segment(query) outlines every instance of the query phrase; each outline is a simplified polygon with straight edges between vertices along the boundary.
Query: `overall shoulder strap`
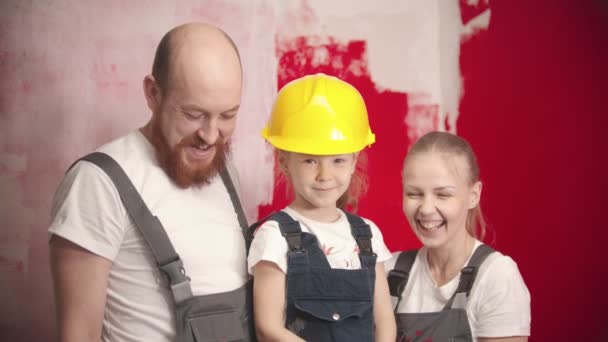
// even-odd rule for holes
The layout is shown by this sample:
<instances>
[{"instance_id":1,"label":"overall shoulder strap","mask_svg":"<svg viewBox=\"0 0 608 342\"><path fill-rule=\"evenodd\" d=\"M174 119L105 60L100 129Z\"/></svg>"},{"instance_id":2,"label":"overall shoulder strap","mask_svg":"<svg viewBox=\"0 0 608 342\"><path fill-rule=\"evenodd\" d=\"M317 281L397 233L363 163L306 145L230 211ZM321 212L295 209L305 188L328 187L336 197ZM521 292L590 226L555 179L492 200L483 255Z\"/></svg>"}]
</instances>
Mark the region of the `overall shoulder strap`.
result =
<instances>
[{"instance_id":1,"label":"overall shoulder strap","mask_svg":"<svg viewBox=\"0 0 608 342\"><path fill-rule=\"evenodd\" d=\"M477 247L475 251L471 257L466 267L461 270L461 275L459 283L456 292L464 292L468 296L475 280L479 267L488 256L495 251L493 248L485 244L481 244L481 245Z\"/></svg>"},{"instance_id":2,"label":"overall shoulder strap","mask_svg":"<svg viewBox=\"0 0 608 342\"><path fill-rule=\"evenodd\" d=\"M374 256L374 254L371 241L372 237L371 228L361 217L351 213L345 212L348 220L351 226L351 232L358 246L360 251L360 255L367 256Z\"/></svg>"},{"instance_id":3,"label":"overall shoulder strap","mask_svg":"<svg viewBox=\"0 0 608 342\"><path fill-rule=\"evenodd\" d=\"M270 220L274 220L278 223L281 233L287 241L290 252L302 252L302 236L301 238L302 231L299 222L293 219L290 215L283 211L280 211L270 217Z\"/></svg>"},{"instance_id":4,"label":"overall shoulder strap","mask_svg":"<svg viewBox=\"0 0 608 342\"><path fill-rule=\"evenodd\" d=\"M237 218L241 227L242 232L245 239L247 242L248 234L248 225L246 217L242 205L235 187L230 175L226 166L219 171L220 175L225 186L229 194L232 203L237 215Z\"/></svg>"},{"instance_id":5,"label":"overall shoulder strap","mask_svg":"<svg viewBox=\"0 0 608 342\"><path fill-rule=\"evenodd\" d=\"M397 259L393 269L389 271L387 278L388 283L391 296L401 299L401 295L407 284L409 278L409 274L412 268L417 256L418 250L408 250L400 253Z\"/></svg>"},{"instance_id":6,"label":"overall shoulder strap","mask_svg":"<svg viewBox=\"0 0 608 342\"><path fill-rule=\"evenodd\" d=\"M495 251L493 248L485 244L480 244L475 250L468 263L461 271L460 279L456 290L446 305L444 309L450 309L456 296L462 293L465 297L463 298L468 298L476 277L479 268L488 256Z\"/></svg>"},{"instance_id":7,"label":"overall shoulder strap","mask_svg":"<svg viewBox=\"0 0 608 342\"><path fill-rule=\"evenodd\" d=\"M144 202L139 193L119 164L107 154L99 152L95 152L78 159L93 163L102 169L110 178L114 184L120 196L121 200L133 222L143 236L150 248L160 268L169 278L175 301L178 303L193 296L190 287L190 279L186 276L182 261L176 252L161 223L157 217L153 216Z\"/></svg>"},{"instance_id":8,"label":"overall shoulder strap","mask_svg":"<svg viewBox=\"0 0 608 342\"><path fill-rule=\"evenodd\" d=\"M394 308L394 312L397 313L399 305L402 300L402 293L406 286L409 279L409 275L417 256L418 250L410 250L401 252L397 259L393 269L389 271L387 279L390 295L398 298Z\"/></svg>"}]
</instances>

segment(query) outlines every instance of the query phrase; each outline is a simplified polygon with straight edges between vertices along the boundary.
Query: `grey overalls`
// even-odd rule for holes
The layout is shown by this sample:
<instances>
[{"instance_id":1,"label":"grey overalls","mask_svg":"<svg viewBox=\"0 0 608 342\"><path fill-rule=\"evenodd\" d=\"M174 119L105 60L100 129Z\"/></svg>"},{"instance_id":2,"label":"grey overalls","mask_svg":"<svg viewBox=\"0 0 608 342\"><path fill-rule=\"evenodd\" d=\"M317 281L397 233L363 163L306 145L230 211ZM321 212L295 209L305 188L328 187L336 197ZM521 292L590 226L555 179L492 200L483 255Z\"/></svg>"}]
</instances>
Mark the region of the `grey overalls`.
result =
<instances>
[{"instance_id":1,"label":"grey overalls","mask_svg":"<svg viewBox=\"0 0 608 342\"><path fill-rule=\"evenodd\" d=\"M330 342L374 341L373 303L376 256L372 251L371 242L372 235L370 227L358 216L346 213L352 232L360 251L361 270L332 269L316 238L313 234L302 232L299 222L294 220L286 212L278 212L269 219L278 222L281 232L288 244L287 265L286 316L285 326L295 334L308 341L315 342Z\"/></svg>"},{"instance_id":2,"label":"grey overalls","mask_svg":"<svg viewBox=\"0 0 608 342\"><path fill-rule=\"evenodd\" d=\"M456 290L444 307L442 311L423 313L395 313L397 328L397 342L411 341L440 342L473 341L468 319L465 309L467 299L474 282L479 266L495 250L487 245L483 244L476 248L467 265L461 271L460 279ZM395 312L401 300L402 293L407 283L410 271L416 259L417 250L410 250L400 254L396 262L394 269L389 272L388 280L391 296L398 297L398 301L395 307ZM452 308L455 298L458 302L463 301L457 308Z\"/></svg>"},{"instance_id":3,"label":"grey overalls","mask_svg":"<svg viewBox=\"0 0 608 342\"><path fill-rule=\"evenodd\" d=\"M152 215L128 177L118 163L105 153L95 152L79 159L94 163L107 173L113 182L130 217L143 236L152 251L158 266L168 277L175 304L176 334L176 342L255 341L255 334L253 329L252 308L252 280L248 281L245 285L238 289L228 292L199 296L193 296L190 284L190 278L187 276L181 260L171 243L160 221ZM247 225L241 205L228 172L224 168L220 174L229 194L244 233Z\"/></svg>"}]
</instances>

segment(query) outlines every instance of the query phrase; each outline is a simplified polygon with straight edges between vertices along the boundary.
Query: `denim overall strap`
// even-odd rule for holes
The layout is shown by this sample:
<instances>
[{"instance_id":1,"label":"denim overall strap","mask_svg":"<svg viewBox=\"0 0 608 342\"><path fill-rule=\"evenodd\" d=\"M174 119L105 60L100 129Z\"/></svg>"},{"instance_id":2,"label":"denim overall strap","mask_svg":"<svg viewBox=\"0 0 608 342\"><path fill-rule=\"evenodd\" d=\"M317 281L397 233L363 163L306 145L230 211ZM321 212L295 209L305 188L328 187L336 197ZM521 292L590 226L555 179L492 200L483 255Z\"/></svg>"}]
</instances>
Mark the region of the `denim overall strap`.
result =
<instances>
[{"instance_id":1,"label":"denim overall strap","mask_svg":"<svg viewBox=\"0 0 608 342\"><path fill-rule=\"evenodd\" d=\"M315 236L309 233L303 233L299 222L295 220L286 212L281 211L268 218L278 223L281 233L287 241L288 247L288 268L292 266L292 271L295 271L295 267L302 267L331 268L323 252L318 246L317 240Z\"/></svg>"},{"instance_id":2,"label":"denim overall strap","mask_svg":"<svg viewBox=\"0 0 608 342\"><path fill-rule=\"evenodd\" d=\"M361 258L362 269L332 269L316 238L313 234L300 232L300 250L290 247L288 253L286 300L286 314L285 327L295 334L308 341L323 342L351 341L372 342L374 337L373 312L373 298L375 274L375 267L369 265L370 259L375 261L376 256L372 252ZM287 233L295 233L294 225L280 230L287 240ZM368 228L361 228L363 239L372 237ZM297 245L292 237L292 242L288 241L288 245ZM282 223L289 223L289 220L283 220Z\"/></svg>"},{"instance_id":3,"label":"denim overall strap","mask_svg":"<svg viewBox=\"0 0 608 342\"><path fill-rule=\"evenodd\" d=\"M362 268L375 268L376 260L376 255L373 251L371 240L372 238L371 228L360 216L345 212L348 220L351 226L351 232L359 248L359 256Z\"/></svg>"},{"instance_id":4,"label":"denim overall strap","mask_svg":"<svg viewBox=\"0 0 608 342\"><path fill-rule=\"evenodd\" d=\"M278 223L281 233L287 241L289 249L289 252L301 252L302 248L301 233L302 233L300 225L298 221L294 220L291 216L284 212L280 211L270 217L270 220L274 220Z\"/></svg>"}]
</instances>

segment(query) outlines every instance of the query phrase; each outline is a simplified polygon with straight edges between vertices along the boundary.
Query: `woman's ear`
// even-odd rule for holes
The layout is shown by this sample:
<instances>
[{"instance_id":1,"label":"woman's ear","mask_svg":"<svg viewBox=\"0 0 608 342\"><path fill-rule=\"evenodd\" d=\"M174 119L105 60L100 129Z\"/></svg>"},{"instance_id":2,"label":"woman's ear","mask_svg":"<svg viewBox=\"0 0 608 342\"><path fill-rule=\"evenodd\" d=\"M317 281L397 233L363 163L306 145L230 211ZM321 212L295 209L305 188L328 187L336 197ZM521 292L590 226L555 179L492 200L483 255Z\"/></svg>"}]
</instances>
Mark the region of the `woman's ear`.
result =
<instances>
[{"instance_id":1,"label":"woman's ear","mask_svg":"<svg viewBox=\"0 0 608 342\"><path fill-rule=\"evenodd\" d=\"M479 204L482 191L482 185L481 181L476 181L471 188L470 195L470 200L469 209L473 209L474 208Z\"/></svg>"}]
</instances>

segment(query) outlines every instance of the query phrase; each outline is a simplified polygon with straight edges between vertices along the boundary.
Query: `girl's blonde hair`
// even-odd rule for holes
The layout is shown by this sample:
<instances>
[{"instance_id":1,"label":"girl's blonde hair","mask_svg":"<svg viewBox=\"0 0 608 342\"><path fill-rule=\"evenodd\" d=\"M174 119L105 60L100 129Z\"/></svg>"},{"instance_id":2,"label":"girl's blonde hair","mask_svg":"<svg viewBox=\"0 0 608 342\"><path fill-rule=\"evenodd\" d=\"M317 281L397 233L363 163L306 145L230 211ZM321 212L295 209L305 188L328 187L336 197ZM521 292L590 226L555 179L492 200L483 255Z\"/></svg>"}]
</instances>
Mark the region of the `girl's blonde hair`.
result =
<instances>
[{"instance_id":1,"label":"girl's blonde hair","mask_svg":"<svg viewBox=\"0 0 608 342\"><path fill-rule=\"evenodd\" d=\"M365 150L358 152L358 156L356 161L355 170L351 178L349 186L347 190L338 200L336 204L337 207L343 210L355 213L357 211L360 197L368 191L368 179L365 171L366 169L368 160ZM291 152L275 149L275 164L276 174L278 175L276 184L286 183L286 198L291 199L294 197L293 188L289 183L289 177L286 176L280 166L279 157L279 153L291 153Z\"/></svg>"}]
</instances>

